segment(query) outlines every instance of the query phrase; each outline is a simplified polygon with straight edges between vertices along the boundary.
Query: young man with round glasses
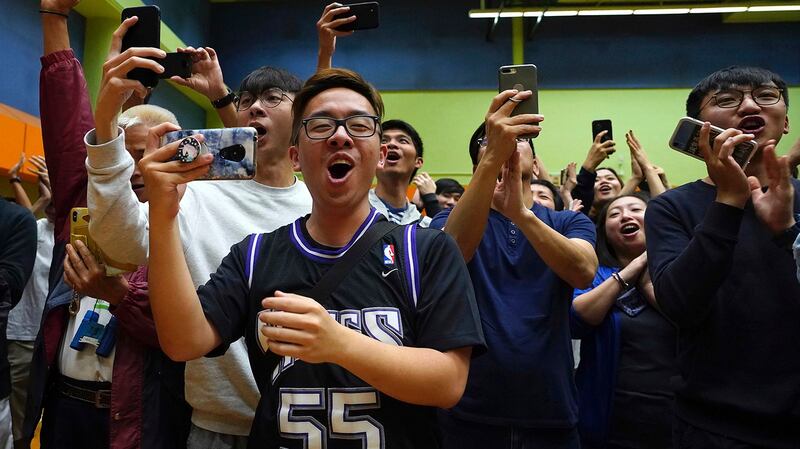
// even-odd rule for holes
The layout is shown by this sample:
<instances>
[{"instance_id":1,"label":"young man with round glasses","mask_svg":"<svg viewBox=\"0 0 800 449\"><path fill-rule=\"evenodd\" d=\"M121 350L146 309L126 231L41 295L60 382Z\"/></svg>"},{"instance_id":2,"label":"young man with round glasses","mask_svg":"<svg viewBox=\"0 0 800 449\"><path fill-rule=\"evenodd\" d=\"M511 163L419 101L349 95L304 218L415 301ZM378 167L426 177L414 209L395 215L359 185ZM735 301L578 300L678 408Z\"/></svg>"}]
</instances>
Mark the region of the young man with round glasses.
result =
<instances>
[{"instance_id":1,"label":"young man with round glasses","mask_svg":"<svg viewBox=\"0 0 800 449\"><path fill-rule=\"evenodd\" d=\"M788 157L777 157L775 149L783 134L788 133L788 89L780 76L765 69L753 67L732 67L714 72L696 86L687 98L687 114L726 130L709 144L709 127L704 125L699 138L709 177L668 191L649 203L646 220L648 263L660 309L679 327L679 362L681 374L676 395L676 417L673 432L677 448L797 448L800 441L800 289L790 248L800 232L800 182L790 179ZM759 147L747 166L741 169L731 156L734 146L754 140Z\"/></svg>"},{"instance_id":2,"label":"young man with round glasses","mask_svg":"<svg viewBox=\"0 0 800 449\"><path fill-rule=\"evenodd\" d=\"M180 233L193 287L204 284L233 244L254 231L271 231L311 211L311 199L305 184L295 177L288 151L291 136L292 100L302 81L285 70L264 66L250 73L240 84L239 94L218 98L217 93L226 91L214 49L189 49L183 50L194 55L193 76L182 83L214 100L226 126L253 126L258 132L255 178L247 181L207 181L188 184L180 204L178 218ZM135 164L124 148L125 130L117 130L116 121L119 106L110 102L99 102L95 117L112 117L98 122L98 129L87 134L89 186L88 203L93 218L90 231L103 251L115 260L140 265L147 263L149 244L147 231L149 224L148 203L139 204L127 183ZM259 396L243 341L233 343L222 358L195 360L186 364L186 400L192 407L192 423L188 443L189 448L230 448L243 446L246 442ZM131 95L132 90L125 81L113 86L123 86L122 94ZM114 92L104 97L114 98Z\"/></svg>"},{"instance_id":3,"label":"young man with round glasses","mask_svg":"<svg viewBox=\"0 0 800 449\"><path fill-rule=\"evenodd\" d=\"M435 407L450 407L458 401L465 385L472 347L484 344L467 272L453 241L441 232L410 225L393 227L369 247L328 295L311 293L322 277L356 249L373 225L386 220L368 204L367 194L376 169L387 153L380 143L380 118L383 108L379 94L356 73L341 69L327 69L314 75L297 95L293 107L293 144L288 151L295 168L301 171L314 201L311 214L268 234L254 234L235 244L207 283L195 292L181 247L178 211L178 187L206 172L211 159L205 154L187 165L169 161L178 143L156 149L160 136L175 128L167 124L153 130L147 155L142 164L147 186L151 191L151 299L159 337L166 352L174 359L187 360L223 353L228 345L244 336L261 397L249 441L249 448L436 448Z\"/></svg>"}]
</instances>

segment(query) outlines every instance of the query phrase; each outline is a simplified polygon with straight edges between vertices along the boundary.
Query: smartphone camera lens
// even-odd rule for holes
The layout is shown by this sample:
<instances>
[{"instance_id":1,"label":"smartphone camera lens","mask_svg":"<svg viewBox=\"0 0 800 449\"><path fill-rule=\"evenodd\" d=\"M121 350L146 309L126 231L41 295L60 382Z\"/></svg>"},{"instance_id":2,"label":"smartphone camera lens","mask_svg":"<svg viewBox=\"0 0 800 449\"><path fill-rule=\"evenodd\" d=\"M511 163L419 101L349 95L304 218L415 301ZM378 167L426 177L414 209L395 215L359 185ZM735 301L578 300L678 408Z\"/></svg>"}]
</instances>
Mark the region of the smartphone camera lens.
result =
<instances>
[{"instance_id":1,"label":"smartphone camera lens","mask_svg":"<svg viewBox=\"0 0 800 449\"><path fill-rule=\"evenodd\" d=\"M226 160L234 162L239 162L243 160L246 152L244 146L240 144L237 144L220 149L219 153L220 157Z\"/></svg>"},{"instance_id":2,"label":"smartphone camera lens","mask_svg":"<svg viewBox=\"0 0 800 449\"><path fill-rule=\"evenodd\" d=\"M73 211L72 218L73 222L76 222L77 220L77 211Z\"/></svg>"}]
</instances>

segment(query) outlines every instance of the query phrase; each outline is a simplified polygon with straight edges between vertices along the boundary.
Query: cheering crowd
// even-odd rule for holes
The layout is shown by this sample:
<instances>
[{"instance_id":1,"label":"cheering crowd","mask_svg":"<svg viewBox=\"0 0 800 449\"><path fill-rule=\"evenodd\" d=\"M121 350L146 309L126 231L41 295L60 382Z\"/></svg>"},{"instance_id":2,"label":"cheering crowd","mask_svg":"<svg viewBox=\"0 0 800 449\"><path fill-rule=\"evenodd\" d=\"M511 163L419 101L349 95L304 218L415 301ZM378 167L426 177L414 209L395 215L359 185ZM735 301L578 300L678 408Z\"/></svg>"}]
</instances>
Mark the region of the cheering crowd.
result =
<instances>
[{"instance_id":1,"label":"cheering crowd","mask_svg":"<svg viewBox=\"0 0 800 449\"><path fill-rule=\"evenodd\" d=\"M449 178L435 180L423 170L423 139L409 121L386 119L380 93L354 70L332 67L336 40L352 33L335 29L355 17L335 18L349 9L335 2L325 7L318 22L318 71L306 81L283 69L257 63L234 91L227 89L216 51L205 46L178 49L192 57L192 77L171 79L208 98L226 127L253 127L257 132L254 179L199 181L215 160L208 152L189 162L175 159L181 141L162 145L162 136L182 128L174 113L149 102L151 90L126 75L135 68L163 72L161 48L122 48L123 37L139 18L128 18L114 31L95 106L91 108L84 73L70 46L66 18L77 0L40 0L44 47L39 91L44 157L32 157L27 168L39 177L39 197L31 203L17 175L27 167L24 154L8 174L17 204L0 200L0 324L7 340L0 348L0 447L29 447L39 425L41 448L610 448L800 448L800 181L800 142L775 150L789 129L787 85L779 75L763 68L734 66L710 73L687 94L686 115L704 121L698 144L709 176L680 186L669 186L665 172L651 162L633 130L624 135L631 157L631 178L624 180L603 162L618 148L599 131L580 166L573 161L553 180L529 137L547 131L540 114L511 114L532 92L507 89L493 97L462 154L471 158L474 174L466 187ZM744 169L731 157L736 146L752 140L759 148ZM88 207L88 238L74 239L79 207ZM710 124L725 130L710 140Z\"/></svg>"}]
</instances>

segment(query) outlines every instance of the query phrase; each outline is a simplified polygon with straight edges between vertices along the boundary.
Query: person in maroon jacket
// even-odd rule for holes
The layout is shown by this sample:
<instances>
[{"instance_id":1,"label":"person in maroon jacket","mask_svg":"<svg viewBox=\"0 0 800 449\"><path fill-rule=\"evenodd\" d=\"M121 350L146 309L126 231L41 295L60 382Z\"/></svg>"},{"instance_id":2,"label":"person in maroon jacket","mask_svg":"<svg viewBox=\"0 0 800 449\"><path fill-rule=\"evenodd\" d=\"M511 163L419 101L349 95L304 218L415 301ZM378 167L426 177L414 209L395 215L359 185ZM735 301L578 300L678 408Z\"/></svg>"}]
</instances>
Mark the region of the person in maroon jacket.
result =
<instances>
[{"instance_id":1,"label":"person in maroon jacket","mask_svg":"<svg viewBox=\"0 0 800 449\"><path fill-rule=\"evenodd\" d=\"M74 248L68 245L71 208L86 206L87 178L85 166L86 153L83 137L94 126L84 74L70 47L66 19L76 0L41 0L44 52L40 82L40 108L44 146L53 189L53 201L56 211L55 227L56 239L50 275L50 290L44 312L43 323L35 345L24 430L25 443L30 441L44 407L41 448L61 447L170 448L185 446L190 411L183 400L183 365L168 360L160 350L149 306L146 266L124 277L105 278L101 268L81 244ZM118 324L112 372L113 382L88 382L71 380L62 375L63 356L62 339L72 339L71 335L64 336L77 316L71 316L68 309L74 295L65 278L79 293L106 299L111 305L110 310ZM111 52L118 54L122 35L133 22L128 20L114 33ZM137 130L145 133L129 132L131 148L142 147L147 128L140 124ZM106 75L101 88L101 101L110 78ZM136 142L137 133L141 142Z\"/></svg>"}]
</instances>

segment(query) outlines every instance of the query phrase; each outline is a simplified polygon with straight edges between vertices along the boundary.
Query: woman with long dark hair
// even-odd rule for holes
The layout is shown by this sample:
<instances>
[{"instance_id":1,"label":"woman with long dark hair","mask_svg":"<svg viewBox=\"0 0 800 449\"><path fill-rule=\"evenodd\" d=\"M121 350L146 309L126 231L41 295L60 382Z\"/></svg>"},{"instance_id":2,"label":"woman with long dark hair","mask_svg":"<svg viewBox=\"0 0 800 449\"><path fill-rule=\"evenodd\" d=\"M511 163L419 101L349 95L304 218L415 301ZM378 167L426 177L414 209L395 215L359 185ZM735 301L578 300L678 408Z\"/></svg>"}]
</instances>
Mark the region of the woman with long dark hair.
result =
<instances>
[{"instance_id":1,"label":"woman with long dark hair","mask_svg":"<svg viewBox=\"0 0 800 449\"><path fill-rule=\"evenodd\" d=\"M596 250L600 264L595 280L588 290L576 290L571 313L572 337L581 339L581 359L575 376L579 394L579 429L583 448L613 448L664 449L672 447L671 434L673 392L670 387L670 378L677 374L675 361L677 336L675 328L659 311L647 267L644 220L647 198L636 194L620 196L608 202L598 215Z\"/></svg>"}]
</instances>

